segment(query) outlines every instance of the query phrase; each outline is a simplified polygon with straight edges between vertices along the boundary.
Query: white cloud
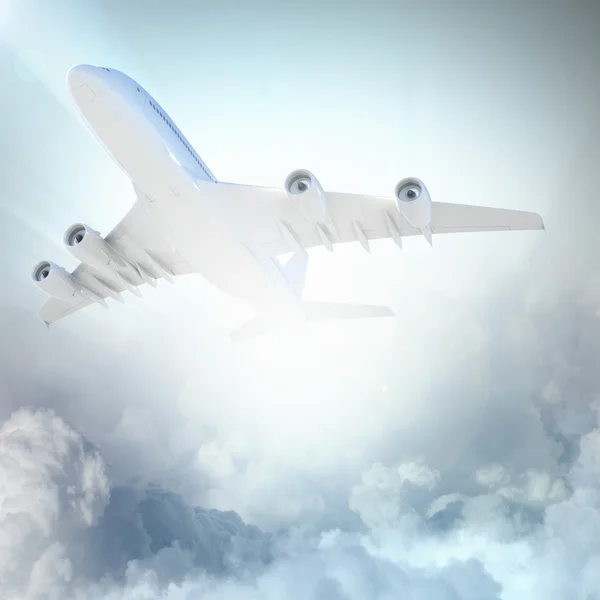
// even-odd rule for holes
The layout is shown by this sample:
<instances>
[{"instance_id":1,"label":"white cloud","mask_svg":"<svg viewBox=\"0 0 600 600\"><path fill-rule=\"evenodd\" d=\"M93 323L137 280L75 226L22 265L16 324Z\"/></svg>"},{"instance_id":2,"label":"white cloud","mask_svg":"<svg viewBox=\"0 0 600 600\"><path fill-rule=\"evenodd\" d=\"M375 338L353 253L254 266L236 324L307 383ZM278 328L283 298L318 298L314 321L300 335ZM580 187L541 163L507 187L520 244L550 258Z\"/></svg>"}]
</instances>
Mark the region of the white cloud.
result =
<instances>
[{"instance_id":1,"label":"white cloud","mask_svg":"<svg viewBox=\"0 0 600 600\"><path fill-rule=\"evenodd\" d=\"M496 484L505 483L508 479L505 469L502 465L496 464L492 464L477 470L475 477L478 483L484 486L492 486Z\"/></svg>"},{"instance_id":2,"label":"white cloud","mask_svg":"<svg viewBox=\"0 0 600 600\"><path fill-rule=\"evenodd\" d=\"M561 500L567 497L568 491L565 482L560 478L553 479L549 473L533 469L527 471L522 475L518 484L498 487L496 491L500 495L512 500L538 507L544 506L550 502Z\"/></svg>"},{"instance_id":3,"label":"white cloud","mask_svg":"<svg viewBox=\"0 0 600 600\"><path fill-rule=\"evenodd\" d=\"M71 580L72 566L63 548L74 535L94 524L108 502L109 490L104 464L98 452L85 443L81 436L50 411L31 412L26 410L16 411L0 428L0 571L3 591L7 598L17 597L44 598L44 581L50 578L54 582Z\"/></svg>"},{"instance_id":4,"label":"white cloud","mask_svg":"<svg viewBox=\"0 0 600 600\"><path fill-rule=\"evenodd\" d=\"M35 600L67 597L75 591L85 589L90 581L119 581L133 577L132 573L151 571L158 585L179 580L199 569L211 573L233 573L258 566L270 560L268 538L254 527L244 524L235 513L191 508L180 496L160 489L140 490L124 486L110 487L105 464L99 452L78 433L50 410L33 411L22 409L13 413L0 429L0 574L3 598Z\"/></svg>"},{"instance_id":5,"label":"white cloud","mask_svg":"<svg viewBox=\"0 0 600 600\"><path fill-rule=\"evenodd\" d=\"M362 475L362 483L354 487L351 493L349 504L350 508L358 514L365 525L370 528L377 527L395 527L406 514L406 508L405 503L409 501L410 491L416 488L431 491L439 479L439 473L423 464L422 459L399 464L393 468L386 468L381 463L376 463Z\"/></svg>"},{"instance_id":6,"label":"white cloud","mask_svg":"<svg viewBox=\"0 0 600 600\"><path fill-rule=\"evenodd\" d=\"M582 468L584 473L592 478L592 482L600 486L600 429L596 428L582 437L579 443L580 453L578 461L578 466Z\"/></svg>"},{"instance_id":7,"label":"white cloud","mask_svg":"<svg viewBox=\"0 0 600 600\"><path fill-rule=\"evenodd\" d=\"M454 459L443 461L444 448L453 441L442 426L453 417L458 428L468 420L471 404L459 398L460 384L454 380L426 401L429 410L439 407L444 419L425 419L416 435L413 423L401 424L410 444L391 426L381 431L381 447L355 446L351 457L341 452L318 464L316 451L304 462L289 459L297 454L273 453L268 439L263 441L249 418L247 432L241 427L226 429L224 414L217 414L220 430L200 428L210 422L210 405L181 423L172 415L162 419L159 407L140 398L125 404L102 434L82 422L115 458L130 460L134 451L141 455L126 472L134 476L136 464L152 464L157 475L188 453L190 462L172 474L177 485L190 478L197 491L184 497L162 489L145 490L145 476L135 485L120 478L109 490L103 461L82 436L48 411L17 411L2 426L2 477L8 481L23 479L22 492L10 491L27 518L2 522L2 539L23 549L17 556L27 573L6 562L1 573L21 599L37 599L53 590L57 597L132 599L150 597L166 590L169 598L190 600L194 598L381 598L410 593L416 598L484 598L561 600L595 589L600 536L597 408L588 406L591 394L571 355L558 352L552 336L535 357L529 351L519 354L521 339L505 335L495 350L508 365L524 360L513 372L527 379L530 396L511 396L513 380L499 383L500 393L483 403L478 427L447 452ZM187 499L224 509L241 506L245 519L267 523L272 530L295 523L295 527L270 536L244 525L236 514L192 508ZM549 380L557 382L553 394L569 395L573 418L566 424L561 402L545 402L543 390ZM553 365L557 354L562 367L547 377L545 371L530 377L534 364ZM345 526L336 530L331 525L334 511L344 512ZM51 448L35 461L25 448ZM399 456L420 456L423 446L427 452L417 459L400 461ZM442 436L433 435L425 426L435 426ZM9 495L2 506L11 507Z\"/></svg>"},{"instance_id":8,"label":"white cloud","mask_svg":"<svg viewBox=\"0 0 600 600\"><path fill-rule=\"evenodd\" d=\"M21 291L21 274L30 267L6 261L10 301L28 308L24 317L6 311L0 323L2 339L15 341L0 348L0 378L8 393L0 405L3 424L0 453L0 590L17 598L152 598L166 587L170 598L362 598L535 599L595 598L599 585L597 357L599 353L597 241L598 204L588 201L596 186L597 134L583 118L576 126L568 113L598 95L571 83L597 83L592 59L586 74L577 42L563 47L552 32L533 54L551 53L529 88L531 30L549 33L546 12L517 22L504 17L503 28L524 36L511 59L502 48L495 66L491 38L481 39L491 94L455 66L474 63L455 46L456 27L439 30L454 57L450 71L435 64L435 45L421 63L453 94L432 94L441 101L426 112L431 134L417 141L431 156L418 161L413 144L399 144L412 164L431 173L440 200L518 206L522 196L546 217L549 235L541 240L526 233L439 237L432 252L421 240L407 240L403 254L374 243L372 262L338 249L333 259L317 255L313 273L317 291L341 295L373 289L368 273L390 293L400 316L392 322L324 328L315 337L283 337L280 343L251 345L246 352L225 349L212 330L231 310L216 291L200 282L163 289L110 311L111 328L94 323L93 310L46 334L33 319L39 298ZM71 147L87 148L63 116L38 108L44 90L32 82L34 112L14 113L16 131L47 132L46 143L23 146L22 161L39 169L16 180L4 198L18 197L21 219L39 221L55 241L74 212L58 202L32 201L23 190L40 176L56 197L69 197L77 180L92 194L77 206L108 231L120 214L128 183L112 166L93 172L103 149L60 162L34 153L63 139ZM346 164L362 164L363 191L388 193L396 177L399 156L392 151L372 154L355 144L331 182L352 187ZM3 231L7 257L40 249L39 232L18 232L11 222ZM31 40L47 45L47 76L64 91L64 70L51 64L50 28L22 28ZM91 27L80 17L74 31L100 60L103 55L89 46L90 35L117 43L95 16ZM563 182L558 177L580 127L590 138ZM594 44L593 19L580 12L578 27L563 38ZM260 166L260 152L241 162L254 178L281 178ZM5 94L7 115L22 97L9 94L24 82L13 76ZM272 537L245 525L236 515L208 509L237 510L244 520L281 533ZM46 412L11 411L25 404L51 407L72 426ZM466 131L454 108L464 104L477 125ZM459 20L465 32L494 30L473 26L472 13ZM224 168L235 170L220 128ZM573 10L550 27L566 33ZM513 152L515 141L532 149L528 158ZM314 138L317 122L293 153ZM146 307L170 306L171 318ZM518 99L520 117L504 109ZM382 104L381 119L389 132L389 115ZM76 55L65 51L58 62L66 64ZM144 57L157 47L151 35ZM391 101L392 114L408 114ZM104 460L83 438L101 447ZM402 457L422 455L423 460L402 462ZM512 90L505 73L517 74ZM185 292L192 300L183 314ZM455 140L467 134L457 153ZM478 101L487 109L476 116Z\"/></svg>"}]
</instances>

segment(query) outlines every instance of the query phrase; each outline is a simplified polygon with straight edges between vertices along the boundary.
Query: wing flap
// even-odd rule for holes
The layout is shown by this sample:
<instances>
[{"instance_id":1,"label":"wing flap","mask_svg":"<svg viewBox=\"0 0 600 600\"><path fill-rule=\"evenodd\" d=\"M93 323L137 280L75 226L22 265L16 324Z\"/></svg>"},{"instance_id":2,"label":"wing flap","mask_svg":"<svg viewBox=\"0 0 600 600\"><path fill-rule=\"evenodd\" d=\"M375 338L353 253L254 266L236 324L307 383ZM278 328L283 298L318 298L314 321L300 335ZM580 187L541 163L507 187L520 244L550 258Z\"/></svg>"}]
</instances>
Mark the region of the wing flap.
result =
<instances>
[{"instance_id":1,"label":"wing flap","mask_svg":"<svg viewBox=\"0 0 600 600\"><path fill-rule=\"evenodd\" d=\"M235 184L220 183L203 189L203 193L210 195L215 207L224 219L237 229L240 236L259 258L267 258L296 251L282 229L282 224L290 230L304 249L324 245L315 224L301 215L287 197L283 189ZM332 217L337 235L330 240L338 244L358 241L354 221L358 221L368 240L373 240L391 237L384 213L387 212L402 236L416 235L421 233L401 218L393 199L352 194L327 192Z\"/></svg>"},{"instance_id":2,"label":"wing flap","mask_svg":"<svg viewBox=\"0 0 600 600\"><path fill-rule=\"evenodd\" d=\"M38 312L38 317L44 321L48 325L75 312L92 304L93 302L80 296L73 296L73 303L66 302L52 297L45 302Z\"/></svg>"}]
</instances>

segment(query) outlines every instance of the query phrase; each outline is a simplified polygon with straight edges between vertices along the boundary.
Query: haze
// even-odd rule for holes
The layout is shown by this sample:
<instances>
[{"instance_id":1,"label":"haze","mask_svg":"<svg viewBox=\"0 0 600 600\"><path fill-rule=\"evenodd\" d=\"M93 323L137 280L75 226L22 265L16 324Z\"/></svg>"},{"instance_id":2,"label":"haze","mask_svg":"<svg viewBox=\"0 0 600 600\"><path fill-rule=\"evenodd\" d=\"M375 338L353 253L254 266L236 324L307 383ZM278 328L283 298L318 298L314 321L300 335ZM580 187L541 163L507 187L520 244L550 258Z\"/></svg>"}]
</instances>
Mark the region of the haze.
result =
<instances>
[{"instance_id":1,"label":"haze","mask_svg":"<svg viewBox=\"0 0 600 600\"><path fill-rule=\"evenodd\" d=\"M597 374L600 351L600 284L598 222L600 10L597 3L333 2L74 1L0 0L0 475L0 588L6 600L58 598L222 598L284 598L551 599L600 598L600 433ZM81 122L65 87L65 72L76 62L112 66L134 77L163 105L219 180L279 186L292 169L309 168L326 189L391 196L396 181L411 174L425 181L434 200L533 210L543 215L547 231L462 235L406 241L402 253L390 242L374 243L371 257L356 245L311 251L307 297L392 305L398 318L284 331L241 345L231 345L226 332L252 315L198 277L181 278L106 309L95 305L47 329L35 315L45 296L30 283L31 266L45 258L71 269L77 264L62 246L63 231L74 222L85 222L105 235L134 201L130 183Z\"/></svg>"}]
</instances>

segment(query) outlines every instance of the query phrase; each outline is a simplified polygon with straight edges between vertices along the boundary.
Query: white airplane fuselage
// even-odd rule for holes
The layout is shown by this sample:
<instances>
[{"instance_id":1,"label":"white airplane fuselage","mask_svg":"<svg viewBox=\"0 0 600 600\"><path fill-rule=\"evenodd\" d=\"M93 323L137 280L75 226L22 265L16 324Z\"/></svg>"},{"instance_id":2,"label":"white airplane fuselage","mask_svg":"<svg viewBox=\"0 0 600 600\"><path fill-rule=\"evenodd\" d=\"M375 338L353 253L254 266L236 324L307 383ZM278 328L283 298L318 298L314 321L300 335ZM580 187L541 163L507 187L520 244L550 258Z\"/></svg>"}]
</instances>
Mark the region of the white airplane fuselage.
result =
<instances>
[{"instance_id":1,"label":"white airplane fuselage","mask_svg":"<svg viewBox=\"0 0 600 600\"><path fill-rule=\"evenodd\" d=\"M67 81L72 96L82 115L107 151L141 192L139 197L143 210L151 219L158 233L203 277L224 292L248 302L260 312L273 312L302 317L301 302L276 259L260 260L245 245L235 226L224 217L210 194L204 193L208 187L220 184L164 110L138 83L119 71L80 64L69 71Z\"/></svg>"}]
</instances>

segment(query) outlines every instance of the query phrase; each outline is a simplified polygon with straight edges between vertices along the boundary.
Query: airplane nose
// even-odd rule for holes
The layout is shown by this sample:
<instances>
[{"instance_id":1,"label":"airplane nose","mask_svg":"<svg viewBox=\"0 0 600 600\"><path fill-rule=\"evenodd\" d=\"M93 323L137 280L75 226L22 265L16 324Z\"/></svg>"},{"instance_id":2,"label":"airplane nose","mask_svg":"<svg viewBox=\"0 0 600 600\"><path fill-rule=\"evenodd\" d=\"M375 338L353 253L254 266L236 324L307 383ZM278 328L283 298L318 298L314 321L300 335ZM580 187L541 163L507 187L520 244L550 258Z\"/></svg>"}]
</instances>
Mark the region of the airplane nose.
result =
<instances>
[{"instance_id":1,"label":"airplane nose","mask_svg":"<svg viewBox=\"0 0 600 600\"><path fill-rule=\"evenodd\" d=\"M94 67L82 64L80 65L75 65L68 70L66 78L68 87L71 89L75 89L88 82L92 75L93 75Z\"/></svg>"},{"instance_id":2,"label":"airplane nose","mask_svg":"<svg viewBox=\"0 0 600 600\"><path fill-rule=\"evenodd\" d=\"M93 84L95 79L94 75L98 68L86 64L72 66L67 73L67 84L75 101L80 104L81 103L89 102L95 99L96 95Z\"/></svg>"}]
</instances>

